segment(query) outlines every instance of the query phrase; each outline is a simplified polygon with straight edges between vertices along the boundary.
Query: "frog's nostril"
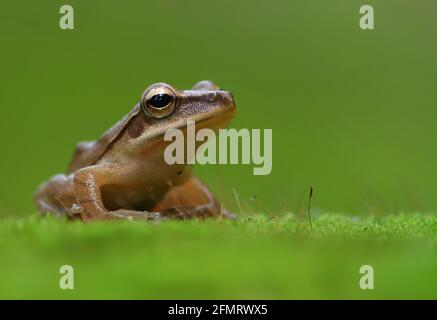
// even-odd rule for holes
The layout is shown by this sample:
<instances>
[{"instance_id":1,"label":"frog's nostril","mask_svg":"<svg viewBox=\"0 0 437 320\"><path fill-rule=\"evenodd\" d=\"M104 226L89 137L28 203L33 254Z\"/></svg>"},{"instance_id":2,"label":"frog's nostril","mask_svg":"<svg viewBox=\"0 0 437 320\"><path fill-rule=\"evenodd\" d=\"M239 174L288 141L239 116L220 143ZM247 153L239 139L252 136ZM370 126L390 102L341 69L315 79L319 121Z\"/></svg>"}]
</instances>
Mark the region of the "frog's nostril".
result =
<instances>
[{"instance_id":1,"label":"frog's nostril","mask_svg":"<svg viewBox=\"0 0 437 320\"><path fill-rule=\"evenodd\" d=\"M217 97L217 94L215 93L211 93L213 94L208 95L208 101L211 102L215 101Z\"/></svg>"}]
</instances>

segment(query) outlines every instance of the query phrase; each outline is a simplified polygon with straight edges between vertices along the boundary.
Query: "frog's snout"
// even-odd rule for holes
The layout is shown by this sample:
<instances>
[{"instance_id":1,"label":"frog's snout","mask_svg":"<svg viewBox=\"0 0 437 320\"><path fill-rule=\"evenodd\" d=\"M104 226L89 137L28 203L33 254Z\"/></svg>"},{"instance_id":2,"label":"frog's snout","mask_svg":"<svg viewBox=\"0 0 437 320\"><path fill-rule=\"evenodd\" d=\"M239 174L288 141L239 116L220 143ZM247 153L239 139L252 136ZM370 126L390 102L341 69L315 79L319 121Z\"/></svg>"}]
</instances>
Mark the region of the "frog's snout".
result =
<instances>
[{"instance_id":1,"label":"frog's snout","mask_svg":"<svg viewBox=\"0 0 437 320\"><path fill-rule=\"evenodd\" d=\"M222 90L187 90L185 91L181 91L178 97L178 111L182 113L186 116L202 113L207 113L214 112L218 114L220 113L229 112L233 113L234 109L236 109L234 97L230 91Z\"/></svg>"},{"instance_id":2,"label":"frog's snout","mask_svg":"<svg viewBox=\"0 0 437 320\"><path fill-rule=\"evenodd\" d=\"M220 96L220 100L223 101L223 104L228 106L235 107L235 102L233 94L229 91L223 90L219 90L216 94Z\"/></svg>"}]
</instances>

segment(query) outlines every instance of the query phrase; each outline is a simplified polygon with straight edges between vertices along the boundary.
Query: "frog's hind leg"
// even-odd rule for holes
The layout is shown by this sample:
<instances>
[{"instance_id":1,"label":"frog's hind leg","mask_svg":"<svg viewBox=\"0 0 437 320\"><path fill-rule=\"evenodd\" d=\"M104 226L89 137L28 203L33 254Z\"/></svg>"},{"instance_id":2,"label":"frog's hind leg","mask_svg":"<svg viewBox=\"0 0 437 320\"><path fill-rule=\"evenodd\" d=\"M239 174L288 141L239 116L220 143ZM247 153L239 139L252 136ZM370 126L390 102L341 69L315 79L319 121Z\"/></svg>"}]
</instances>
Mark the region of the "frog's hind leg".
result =
<instances>
[{"instance_id":1,"label":"frog's hind leg","mask_svg":"<svg viewBox=\"0 0 437 320\"><path fill-rule=\"evenodd\" d=\"M56 216L60 216L66 214L68 212L62 197L65 193L66 188L68 184L69 179L63 173L58 175L54 176L40 186L37 191L34 198L39 211L44 215L50 213Z\"/></svg>"},{"instance_id":2,"label":"frog's hind leg","mask_svg":"<svg viewBox=\"0 0 437 320\"><path fill-rule=\"evenodd\" d=\"M228 212L215 198L205 185L194 176L192 176L184 183L171 189L159 203L153 209L154 211L158 211L163 218L174 219L190 219L195 218L199 219L212 218L223 218L236 219L236 215Z\"/></svg>"}]
</instances>

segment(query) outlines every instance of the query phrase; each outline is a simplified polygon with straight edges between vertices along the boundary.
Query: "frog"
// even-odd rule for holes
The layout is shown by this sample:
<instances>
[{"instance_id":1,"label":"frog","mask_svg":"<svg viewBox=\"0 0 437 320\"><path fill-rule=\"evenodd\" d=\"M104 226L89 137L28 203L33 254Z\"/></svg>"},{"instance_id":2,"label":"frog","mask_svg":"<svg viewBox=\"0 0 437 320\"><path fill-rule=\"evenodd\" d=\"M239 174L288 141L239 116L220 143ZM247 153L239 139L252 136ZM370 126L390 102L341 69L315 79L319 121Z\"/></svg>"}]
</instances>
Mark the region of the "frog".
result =
<instances>
[{"instance_id":1,"label":"frog","mask_svg":"<svg viewBox=\"0 0 437 320\"><path fill-rule=\"evenodd\" d=\"M179 129L186 134L186 125L188 121L196 121L196 131L205 128L217 131L228 126L237 111L232 92L222 89L210 80L204 80L195 84L190 90L179 90L166 83L155 83L147 87L131 111L94 141L87 141L78 143L65 173L54 175L39 186L34 196L37 208L42 215L52 215L56 217L65 217L70 220L80 220L85 223L104 220L154 220L224 218L235 219L236 215L227 211L203 182L194 175L192 165L184 163L168 164L164 158L164 151L170 142L163 138L168 129Z\"/></svg>"}]
</instances>

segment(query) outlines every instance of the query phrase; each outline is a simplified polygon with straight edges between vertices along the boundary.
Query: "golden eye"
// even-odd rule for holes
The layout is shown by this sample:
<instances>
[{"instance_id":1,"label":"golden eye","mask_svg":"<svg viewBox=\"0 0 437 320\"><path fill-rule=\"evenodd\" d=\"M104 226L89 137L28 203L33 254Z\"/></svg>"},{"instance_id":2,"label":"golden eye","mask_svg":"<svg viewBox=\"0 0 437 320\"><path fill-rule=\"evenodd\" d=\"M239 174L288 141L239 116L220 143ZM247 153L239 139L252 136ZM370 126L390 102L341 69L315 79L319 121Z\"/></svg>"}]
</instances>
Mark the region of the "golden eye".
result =
<instances>
[{"instance_id":1,"label":"golden eye","mask_svg":"<svg viewBox=\"0 0 437 320\"><path fill-rule=\"evenodd\" d=\"M165 85L157 85L145 91L141 99L141 108L146 114L156 118L163 118L169 115L173 112L176 102L176 95L174 91L169 87Z\"/></svg>"}]
</instances>

